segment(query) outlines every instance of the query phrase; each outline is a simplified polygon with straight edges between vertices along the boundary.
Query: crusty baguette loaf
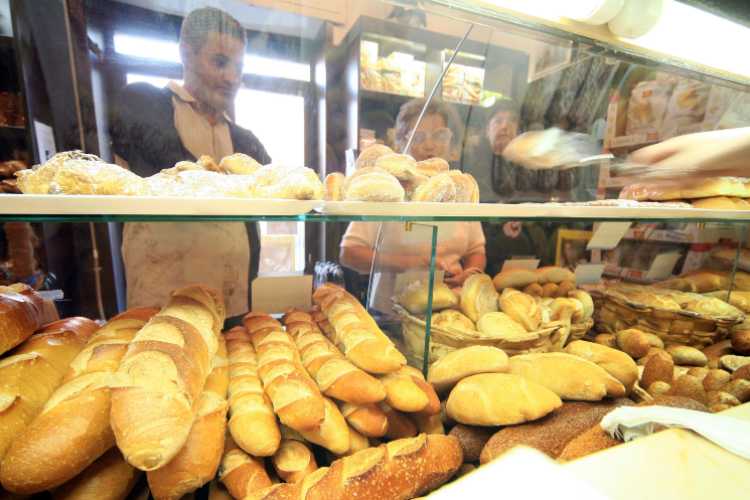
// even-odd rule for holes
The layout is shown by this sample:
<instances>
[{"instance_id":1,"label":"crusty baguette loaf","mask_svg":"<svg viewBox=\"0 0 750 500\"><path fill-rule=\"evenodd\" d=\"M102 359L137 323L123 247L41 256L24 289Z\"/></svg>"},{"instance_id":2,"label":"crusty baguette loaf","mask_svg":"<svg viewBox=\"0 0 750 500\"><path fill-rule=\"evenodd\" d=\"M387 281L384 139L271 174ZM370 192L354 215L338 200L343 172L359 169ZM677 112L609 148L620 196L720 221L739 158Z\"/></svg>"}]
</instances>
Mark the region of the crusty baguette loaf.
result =
<instances>
[{"instance_id":1,"label":"crusty baguette loaf","mask_svg":"<svg viewBox=\"0 0 750 500\"><path fill-rule=\"evenodd\" d=\"M134 309L112 318L105 326L95 332L85 347L71 362L63 383L51 396L39 414L13 442L2 463L0 478L5 488L22 493L35 493L61 485L76 476L115 444L109 420L110 404L110 384L130 341L156 311L151 309Z\"/></svg>"},{"instance_id":2,"label":"crusty baguette loaf","mask_svg":"<svg viewBox=\"0 0 750 500\"><path fill-rule=\"evenodd\" d=\"M334 285L324 285L316 290L312 299L320 306L334 330L332 341L342 349L347 359L363 370L375 374L384 374L394 372L406 364L406 360L393 343L380 329L376 323L366 310L354 297L341 288Z\"/></svg>"},{"instance_id":3,"label":"crusty baguette loaf","mask_svg":"<svg viewBox=\"0 0 750 500\"><path fill-rule=\"evenodd\" d=\"M336 346L324 336L322 332L309 314L301 311L290 311L284 318L284 323L288 332L294 339L301 356L302 362L309 373L316 381L324 394L338 400L355 404L366 404L382 401L385 397L385 390L381 382L348 361Z\"/></svg>"},{"instance_id":4,"label":"crusty baguette loaf","mask_svg":"<svg viewBox=\"0 0 750 500\"><path fill-rule=\"evenodd\" d=\"M138 333L131 343L117 373L117 379L112 390L111 423L118 446L129 463L135 467L145 471L158 469L174 458L186 442L195 417L198 402L211 367L211 362L218 349L219 337L225 315L223 300L218 291L199 285L191 285L173 292L167 303Z\"/></svg>"},{"instance_id":5,"label":"crusty baguette loaf","mask_svg":"<svg viewBox=\"0 0 750 500\"><path fill-rule=\"evenodd\" d=\"M239 500L244 498L252 492L271 486L272 482L266 471L263 459L254 458L243 451L235 444L230 435L226 435L225 448L218 474L219 479L229 492L232 497Z\"/></svg>"},{"instance_id":6,"label":"crusty baguette loaf","mask_svg":"<svg viewBox=\"0 0 750 500\"><path fill-rule=\"evenodd\" d=\"M98 327L97 323L84 318L69 318L46 325L0 362L0 460L3 458L11 442L36 415L53 392L61 383L71 361L82 349L90 336Z\"/></svg>"},{"instance_id":7,"label":"crusty baguette loaf","mask_svg":"<svg viewBox=\"0 0 750 500\"><path fill-rule=\"evenodd\" d=\"M245 323L258 356L258 373L263 383L264 390L271 401L275 412L283 424L297 431L314 429L323 421L325 414L325 404L317 385L305 370L296 347L290 336L282 330L280 325L257 326L257 323L273 323L256 316L247 316Z\"/></svg>"},{"instance_id":8,"label":"crusty baguette loaf","mask_svg":"<svg viewBox=\"0 0 750 500\"><path fill-rule=\"evenodd\" d=\"M327 398L324 398L325 406L325 417L318 427L311 430L303 430L299 433L308 441L327 449L337 455L341 455L347 452L350 448L350 436L349 427L341 412L334 402Z\"/></svg>"},{"instance_id":9,"label":"crusty baguette loaf","mask_svg":"<svg viewBox=\"0 0 750 500\"><path fill-rule=\"evenodd\" d=\"M350 455L370 447L369 439L360 433L355 430L351 427L349 427L350 437L350 447L344 455Z\"/></svg>"},{"instance_id":10,"label":"crusty baguette loaf","mask_svg":"<svg viewBox=\"0 0 750 500\"><path fill-rule=\"evenodd\" d=\"M242 450L256 457L272 456L277 450L281 440L281 436L275 413L268 397L263 391L263 387L257 372L257 358L248 333L243 327L236 327L225 334L229 359L229 400L230 410L229 429L234 441Z\"/></svg>"},{"instance_id":11,"label":"crusty baguette loaf","mask_svg":"<svg viewBox=\"0 0 750 500\"><path fill-rule=\"evenodd\" d=\"M164 467L147 473L148 484L155 500L176 500L206 484L215 476L223 454L226 425L228 377L226 346L224 340L220 339L219 348L212 364L212 370L207 379L203 391L197 405L196 416L186 443L176 456Z\"/></svg>"},{"instance_id":12,"label":"crusty baguette loaf","mask_svg":"<svg viewBox=\"0 0 750 500\"><path fill-rule=\"evenodd\" d=\"M377 404L357 405L346 403L341 406L342 414L353 429L367 437L378 438L386 435L388 428L388 418L381 408Z\"/></svg>"},{"instance_id":13,"label":"crusty baguette loaf","mask_svg":"<svg viewBox=\"0 0 750 500\"><path fill-rule=\"evenodd\" d=\"M420 435L416 437L393 441L375 448L369 448L334 461L329 468L322 468L309 475L301 483L278 485L258 491L248 496L247 500L294 499L317 500L331 500L365 498L369 500L404 500L413 498L437 488L453 476L463 462L462 452L457 440L450 436Z\"/></svg>"},{"instance_id":14,"label":"crusty baguette loaf","mask_svg":"<svg viewBox=\"0 0 750 500\"><path fill-rule=\"evenodd\" d=\"M445 394L463 378L480 373L500 373L508 371L508 357L504 351L496 347L476 345L458 349L447 354L432 364L429 369L428 380L439 392Z\"/></svg>"},{"instance_id":15,"label":"crusty baguette loaf","mask_svg":"<svg viewBox=\"0 0 750 500\"><path fill-rule=\"evenodd\" d=\"M0 286L0 354L4 353L22 342L30 336L40 327L43 320L43 299L28 286L23 284L16 284L9 286Z\"/></svg>"},{"instance_id":16,"label":"crusty baguette loaf","mask_svg":"<svg viewBox=\"0 0 750 500\"><path fill-rule=\"evenodd\" d=\"M210 482L208 492L208 500L233 500L234 498L223 485L216 478Z\"/></svg>"},{"instance_id":17,"label":"crusty baguette loaf","mask_svg":"<svg viewBox=\"0 0 750 500\"><path fill-rule=\"evenodd\" d=\"M117 448L113 447L93 463L79 475L67 483L52 492L54 500L124 500L132 490L137 482L141 473L126 462Z\"/></svg>"},{"instance_id":18,"label":"crusty baguette loaf","mask_svg":"<svg viewBox=\"0 0 750 500\"><path fill-rule=\"evenodd\" d=\"M409 415L416 425L418 432L428 434L438 434L442 435L446 433L440 413L429 415L422 413L415 413Z\"/></svg>"},{"instance_id":19,"label":"crusty baguette loaf","mask_svg":"<svg viewBox=\"0 0 750 500\"><path fill-rule=\"evenodd\" d=\"M634 360L628 355L622 351L592 342L577 340L568 344L564 350L566 353L581 357L590 361L601 367L621 382L629 394L635 384L638 379L638 367Z\"/></svg>"},{"instance_id":20,"label":"crusty baguette loaf","mask_svg":"<svg viewBox=\"0 0 750 500\"><path fill-rule=\"evenodd\" d=\"M308 475L315 471L318 467L314 456L311 449L303 442L296 439L288 439L284 438L278 450L272 458L272 462L278 476L287 483L296 483L301 481Z\"/></svg>"},{"instance_id":21,"label":"crusty baguette loaf","mask_svg":"<svg viewBox=\"0 0 750 500\"><path fill-rule=\"evenodd\" d=\"M387 418L387 431L385 437L390 440L407 438L416 436L419 432L415 421L411 419L408 415L400 412L392 408L385 403L380 403L379 406Z\"/></svg>"}]
</instances>

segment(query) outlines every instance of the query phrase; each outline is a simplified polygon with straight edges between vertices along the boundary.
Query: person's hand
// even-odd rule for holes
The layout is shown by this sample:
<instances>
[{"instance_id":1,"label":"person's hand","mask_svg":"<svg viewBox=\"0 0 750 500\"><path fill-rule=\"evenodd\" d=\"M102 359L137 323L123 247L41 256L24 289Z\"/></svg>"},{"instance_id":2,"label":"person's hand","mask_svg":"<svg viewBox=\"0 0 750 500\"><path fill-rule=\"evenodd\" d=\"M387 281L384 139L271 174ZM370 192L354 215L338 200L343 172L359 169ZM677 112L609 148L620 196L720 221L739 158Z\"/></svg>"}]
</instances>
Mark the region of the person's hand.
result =
<instances>
[{"instance_id":1,"label":"person's hand","mask_svg":"<svg viewBox=\"0 0 750 500\"><path fill-rule=\"evenodd\" d=\"M714 176L721 175L744 176L750 175L750 128L739 128L684 135L670 139L661 143L638 150L631 154L629 159L635 163L651 165L655 168L665 168L688 171L690 176Z\"/></svg>"},{"instance_id":2,"label":"person's hand","mask_svg":"<svg viewBox=\"0 0 750 500\"><path fill-rule=\"evenodd\" d=\"M446 276L444 279L445 284L452 288L462 287L464 282L471 276L474 274L481 273L481 270L474 268L466 268L462 272L450 276Z\"/></svg>"}]
</instances>

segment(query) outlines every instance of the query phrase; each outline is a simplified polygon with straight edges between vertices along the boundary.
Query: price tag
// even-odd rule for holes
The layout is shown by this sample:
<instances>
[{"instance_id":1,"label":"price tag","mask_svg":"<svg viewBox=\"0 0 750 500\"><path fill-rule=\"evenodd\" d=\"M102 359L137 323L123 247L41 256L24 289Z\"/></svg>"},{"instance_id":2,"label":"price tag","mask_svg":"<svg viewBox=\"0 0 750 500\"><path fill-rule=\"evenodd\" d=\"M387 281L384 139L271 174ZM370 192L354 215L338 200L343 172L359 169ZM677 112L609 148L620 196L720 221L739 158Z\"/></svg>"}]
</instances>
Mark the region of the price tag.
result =
<instances>
[{"instance_id":1,"label":"price tag","mask_svg":"<svg viewBox=\"0 0 750 500\"><path fill-rule=\"evenodd\" d=\"M252 281L252 310L265 312L269 314L282 313L291 308L310 309L312 305L312 275L305 275L301 276L277 276L259 277Z\"/></svg>"},{"instance_id":2,"label":"price tag","mask_svg":"<svg viewBox=\"0 0 750 500\"><path fill-rule=\"evenodd\" d=\"M648 272L645 279L650 280L657 281L665 279L671 276L675 265L682 255L677 252L661 253L654 259Z\"/></svg>"},{"instance_id":3,"label":"price tag","mask_svg":"<svg viewBox=\"0 0 750 500\"><path fill-rule=\"evenodd\" d=\"M539 259L528 259L518 258L520 259L511 258L504 261L501 271L505 271L519 269L530 270L534 270L538 268L540 261Z\"/></svg>"},{"instance_id":4,"label":"price tag","mask_svg":"<svg viewBox=\"0 0 750 500\"><path fill-rule=\"evenodd\" d=\"M593 235L587 245L587 250L596 249L610 249L615 248L626 234L632 223L630 222L604 222L597 225Z\"/></svg>"},{"instance_id":5,"label":"price tag","mask_svg":"<svg viewBox=\"0 0 750 500\"><path fill-rule=\"evenodd\" d=\"M575 268L576 283L577 285L586 284L592 284L599 283L604 270L605 264L580 264Z\"/></svg>"}]
</instances>

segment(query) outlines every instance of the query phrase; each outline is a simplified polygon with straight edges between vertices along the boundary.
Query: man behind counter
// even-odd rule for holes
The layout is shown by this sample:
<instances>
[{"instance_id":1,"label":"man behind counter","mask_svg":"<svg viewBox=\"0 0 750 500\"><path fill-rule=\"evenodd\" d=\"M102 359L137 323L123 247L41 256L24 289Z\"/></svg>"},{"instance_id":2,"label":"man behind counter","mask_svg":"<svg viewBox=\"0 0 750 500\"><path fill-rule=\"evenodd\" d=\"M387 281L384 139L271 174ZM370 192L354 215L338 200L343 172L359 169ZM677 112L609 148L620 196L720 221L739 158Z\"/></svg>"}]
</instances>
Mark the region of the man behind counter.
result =
<instances>
[{"instance_id":1,"label":"man behind counter","mask_svg":"<svg viewBox=\"0 0 750 500\"><path fill-rule=\"evenodd\" d=\"M193 160L207 154L218 161L223 157L235 153L245 153L264 165L271 161L260 141L249 131L235 125L229 115L241 81L246 42L244 29L235 19L219 9L203 8L192 11L183 22L180 35L180 53L183 65L184 87L172 80L164 90L142 83L128 85L122 92L113 121L113 149L117 163L144 177L152 175L181 161ZM203 283L223 291L227 309L227 316L236 316L248 311L248 284L257 271L259 244L254 225L238 223L130 223L125 225L123 240L123 256L126 274L128 307L163 305L172 290L190 283Z\"/></svg>"}]
</instances>

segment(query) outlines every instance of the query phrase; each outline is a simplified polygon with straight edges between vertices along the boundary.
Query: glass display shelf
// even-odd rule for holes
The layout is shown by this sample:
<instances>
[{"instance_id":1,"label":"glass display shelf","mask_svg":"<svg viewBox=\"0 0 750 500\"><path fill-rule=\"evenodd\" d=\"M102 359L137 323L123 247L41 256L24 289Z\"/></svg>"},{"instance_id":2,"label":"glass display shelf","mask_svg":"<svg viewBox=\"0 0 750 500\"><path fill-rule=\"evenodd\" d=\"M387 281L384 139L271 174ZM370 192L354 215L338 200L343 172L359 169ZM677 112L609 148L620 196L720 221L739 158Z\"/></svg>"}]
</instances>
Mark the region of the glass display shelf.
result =
<instances>
[{"instance_id":1,"label":"glass display shelf","mask_svg":"<svg viewBox=\"0 0 750 500\"><path fill-rule=\"evenodd\" d=\"M542 203L511 204L415 203L324 202L320 201L177 198L82 195L78 196L49 195L0 195L0 221L62 222L195 221L296 221L300 222L397 221L432 222L465 221L498 221L502 220L563 222L570 221L714 222L719 223L750 223L750 211L712 210L678 207L653 203L637 206L631 202L588 205L584 204Z\"/></svg>"}]
</instances>

